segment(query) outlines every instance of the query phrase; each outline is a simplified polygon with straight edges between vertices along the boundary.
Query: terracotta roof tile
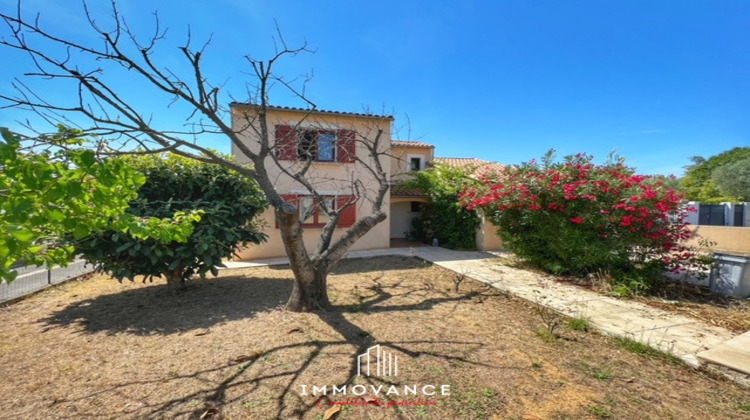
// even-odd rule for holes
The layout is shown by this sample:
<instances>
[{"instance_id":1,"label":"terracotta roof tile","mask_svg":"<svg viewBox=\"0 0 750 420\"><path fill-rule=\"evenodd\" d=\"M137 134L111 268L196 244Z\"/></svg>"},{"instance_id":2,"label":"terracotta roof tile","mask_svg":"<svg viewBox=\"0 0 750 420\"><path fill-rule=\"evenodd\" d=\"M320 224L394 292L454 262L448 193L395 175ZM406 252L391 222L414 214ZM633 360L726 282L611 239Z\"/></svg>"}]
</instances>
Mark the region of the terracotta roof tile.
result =
<instances>
[{"instance_id":1,"label":"terracotta roof tile","mask_svg":"<svg viewBox=\"0 0 750 420\"><path fill-rule=\"evenodd\" d=\"M442 157L436 157L431 163L432 165L439 164L454 167L461 167L472 166L476 168L473 174L476 177L498 173L504 170L505 166L501 164L487 161L476 158L464 158Z\"/></svg>"},{"instance_id":2,"label":"terracotta roof tile","mask_svg":"<svg viewBox=\"0 0 750 420\"><path fill-rule=\"evenodd\" d=\"M399 185L395 185L391 187L391 196L406 197L426 197L427 195L425 192L417 188L407 188Z\"/></svg>"},{"instance_id":3,"label":"terracotta roof tile","mask_svg":"<svg viewBox=\"0 0 750 420\"><path fill-rule=\"evenodd\" d=\"M431 144L424 142L418 141L396 140L392 140L391 143L392 146L401 147L417 147L434 148L435 146Z\"/></svg>"}]
</instances>

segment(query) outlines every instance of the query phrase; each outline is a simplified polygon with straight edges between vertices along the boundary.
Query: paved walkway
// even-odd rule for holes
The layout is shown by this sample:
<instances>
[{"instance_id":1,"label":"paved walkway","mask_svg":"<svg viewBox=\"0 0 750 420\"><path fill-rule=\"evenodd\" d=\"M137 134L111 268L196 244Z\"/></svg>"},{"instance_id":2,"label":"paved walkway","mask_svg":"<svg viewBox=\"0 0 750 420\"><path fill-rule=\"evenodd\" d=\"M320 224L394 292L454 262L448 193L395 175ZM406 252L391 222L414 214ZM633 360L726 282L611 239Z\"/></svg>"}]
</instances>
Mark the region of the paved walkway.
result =
<instances>
[{"instance_id":1,"label":"paved walkway","mask_svg":"<svg viewBox=\"0 0 750 420\"><path fill-rule=\"evenodd\" d=\"M396 248L362 251L353 251L347 254L347 258L369 257L387 255L409 255L418 257L524 299L542 304L570 317L583 317L598 330L614 336L631 338L676 356L696 368L704 362L725 367L739 373L739 381L750 380L750 332L738 336L725 329L708 325L701 321L639 303L609 297L571 285L559 283L546 276L492 262L498 255L482 252L454 251L436 247ZM229 268L265 265L288 264L286 257L246 262L227 262Z\"/></svg>"}]
</instances>

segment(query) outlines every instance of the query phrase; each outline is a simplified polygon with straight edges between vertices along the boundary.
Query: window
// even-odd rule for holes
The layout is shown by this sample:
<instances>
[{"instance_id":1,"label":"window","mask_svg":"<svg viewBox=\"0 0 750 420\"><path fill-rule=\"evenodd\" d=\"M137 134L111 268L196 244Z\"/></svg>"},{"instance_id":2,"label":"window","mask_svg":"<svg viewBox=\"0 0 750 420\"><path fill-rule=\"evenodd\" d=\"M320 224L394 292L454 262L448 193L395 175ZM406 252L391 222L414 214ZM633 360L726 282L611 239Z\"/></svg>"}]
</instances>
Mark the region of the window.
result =
<instances>
[{"instance_id":1,"label":"window","mask_svg":"<svg viewBox=\"0 0 750 420\"><path fill-rule=\"evenodd\" d=\"M417 213L421 212L422 208L422 203L420 202L412 201L411 203L410 201L411 207L410 211L413 213Z\"/></svg>"},{"instance_id":2,"label":"window","mask_svg":"<svg viewBox=\"0 0 750 420\"><path fill-rule=\"evenodd\" d=\"M412 171L418 171L422 169L422 164L421 166L422 158L420 157L411 157L409 160L409 170Z\"/></svg>"},{"instance_id":3,"label":"window","mask_svg":"<svg viewBox=\"0 0 750 420\"><path fill-rule=\"evenodd\" d=\"M327 161L331 162L335 161L335 135L332 133L318 133L318 160L323 161Z\"/></svg>"},{"instance_id":4,"label":"window","mask_svg":"<svg viewBox=\"0 0 750 420\"><path fill-rule=\"evenodd\" d=\"M303 226L311 227L318 226L322 227L328 222L329 218L322 206L311 196L303 196L299 198L299 203L300 219L302 220ZM336 210L334 197L324 197L325 204L329 210Z\"/></svg>"},{"instance_id":5,"label":"window","mask_svg":"<svg viewBox=\"0 0 750 420\"><path fill-rule=\"evenodd\" d=\"M317 207L313 198L314 197L300 197L299 202L299 206L300 218L304 224L317 223Z\"/></svg>"},{"instance_id":6,"label":"window","mask_svg":"<svg viewBox=\"0 0 750 420\"><path fill-rule=\"evenodd\" d=\"M275 145L278 159L290 161L313 161L347 163L356 162L356 135L355 131L345 129L333 130L299 129L288 125L276 125L276 141Z\"/></svg>"},{"instance_id":7,"label":"window","mask_svg":"<svg viewBox=\"0 0 750 420\"><path fill-rule=\"evenodd\" d=\"M283 195L282 198L286 201L291 202L297 206L303 227L322 228L329 221L329 217L315 198L311 196L301 195ZM336 211L342 209L340 213L337 227L348 227L354 224L356 215L355 205L346 205L353 201L354 197L341 195L337 196L327 196L323 197L326 207L330 210Z\"/></svg>"},{"instance_id":8,"label":"window","mask_svg":"<svg viewBox=\"0 0 750 420\"><path fill-rule=\"evenodd\" d=\"M335 134L330 132L326 132L311 130L306 130L301 132L298 143L297 152L297 156L299 160L309 160L333 162L336 161L335 156Z\"/></svg>"}]
</instances>

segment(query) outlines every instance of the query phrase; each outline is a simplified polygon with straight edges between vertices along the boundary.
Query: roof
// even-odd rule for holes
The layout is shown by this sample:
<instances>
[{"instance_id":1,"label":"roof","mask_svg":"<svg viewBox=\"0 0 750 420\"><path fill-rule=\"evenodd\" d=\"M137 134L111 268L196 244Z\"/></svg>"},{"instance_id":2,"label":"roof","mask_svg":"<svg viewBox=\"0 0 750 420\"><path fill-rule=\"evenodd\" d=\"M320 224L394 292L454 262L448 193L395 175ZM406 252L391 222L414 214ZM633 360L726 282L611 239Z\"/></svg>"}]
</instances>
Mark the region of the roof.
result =
<instances>
[{"instance_id":1,"label":"roof","mask_svg":"<svg viewBox=\"0 0 750 420\"><path fill-rule=\"evenodd\" d=\"M464 158L442 157L437 157L433 159L433 163L440 164L453 167L474 166L479 166L489 164L490 162L481 159L475 158Z\"/></svg>"},{"instance_id":2,"label":"roof","mask_svg":"<svg viewBox=\"0 0 750 420\"><path fill-rule=\"evenodd\" d=\"M407 188L402 186L396 185L391 186L391 196L404 197L425 197L428 195L420 189L416 188Z\"/></svg>"},{"instance_id":3,"label":"roof","mask_svg":"<svg viewBox=\"0 0 750 420\"><path fill-rule=\"evenodd\" d=\"M284 111L301 112L315 114L321 114L339 116L349 116L392 120L395 118L390 115L381 115L361 113L348 112L313 109L308 109L295 107L273 106L267 106L267 110L280 111ZM257 108L261 105L251 103L231 102L229 107L242 107Z\"/></svg>"},{"instance_id":4,"label":"roof","mask_svg":"<svg viewBox=\"0 0 750 420\"><path fill-rule=\"evenodd\" d=\"M397 140L391 140L391 146L402 147L417 147L430 148L434 148L435 146L431 144L419 141Z\"/></svg>"},{"instance_id":5,"label":"roof","mask_svg":"<svg viewBox=\"0 0 750 420\"><path fill-rule=\"evenodd\" d=\"M464 158L442 157L437 157L430 163L444 165L452 167L463 167L470 166L476 168L473 174L475 176L479 176L488 175L500 172L505 168L505 165L476 158Z\"/></svg>"}]
</instances>

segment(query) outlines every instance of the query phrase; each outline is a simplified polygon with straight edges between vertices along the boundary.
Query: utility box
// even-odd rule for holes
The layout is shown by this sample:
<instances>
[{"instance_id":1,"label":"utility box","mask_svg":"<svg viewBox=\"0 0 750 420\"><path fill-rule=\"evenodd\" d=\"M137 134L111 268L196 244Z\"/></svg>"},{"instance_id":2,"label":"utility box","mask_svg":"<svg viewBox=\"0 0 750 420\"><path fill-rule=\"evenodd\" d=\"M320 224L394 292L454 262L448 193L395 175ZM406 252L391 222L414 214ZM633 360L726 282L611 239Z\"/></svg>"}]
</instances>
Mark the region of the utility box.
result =
<instances>
[{"instance_id":1,"label":"utility box","mask_svg":"<svg viewBox=\"0 0 750 420\"><path fill-rule=\"evenodd\" d=\"M709 286L711 292L724 295L742 298L750 297L750 257L732 255L716 253L714 256L714 264L711 271Z\"/></svg>"}]
</instances>

